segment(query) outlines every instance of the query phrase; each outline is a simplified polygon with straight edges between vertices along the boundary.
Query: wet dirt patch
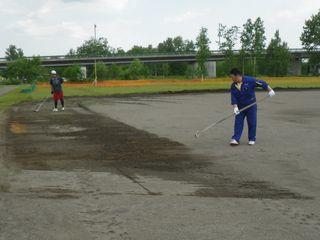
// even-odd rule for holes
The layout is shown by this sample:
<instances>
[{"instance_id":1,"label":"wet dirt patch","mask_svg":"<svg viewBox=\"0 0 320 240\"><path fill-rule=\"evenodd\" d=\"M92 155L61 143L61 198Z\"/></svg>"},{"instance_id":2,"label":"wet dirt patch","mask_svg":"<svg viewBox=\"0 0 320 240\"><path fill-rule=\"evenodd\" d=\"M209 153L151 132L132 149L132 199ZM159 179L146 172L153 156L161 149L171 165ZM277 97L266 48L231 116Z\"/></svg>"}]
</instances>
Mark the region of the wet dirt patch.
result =
<instances>
[{"instance_id":1,"label":"wet dirt patch","mask_svg":"<svg viewBox=\"0 0 320 240\"><path fill-rule=\"evenodd\" d=\"M41 187L43 188L30 188L26 191L28 191L28 193L32 193L34 194L33 196L37 198L56 199L77 199L80 197L78 192L69 189L65 189L57 187L49 187L45 188Z\"/></svg>"},{"instance_id":2,"label":"wet dirt patch","mask_svg":"<svg viewBox=\"0 0 320 240\"><path fill-rule=\"evenodd\" d=\"M6 133L6 146L8 155L7 164L13 163L23 169L30 170L51 170L72 171L78 169L99 172L110 172L124 176L145 190L147 194L156 196L162 194L149 188L137 180L139 176L150 177L156 177L160 179L199 185L199 190L195 191L191 196L214 197L255 198L288 199L307 198L301 195L263 181L259 181L228 167L216 163L213 157L192 154L184 145L129 126L113 119L94 114L82 113L79 109L78 99L68 99L68 112L53 113L46 109L36 114L25 109L30 109L30 103L26 103L10 112L7 125L18 122L29 130L22 135L9 130ZM43 196L54 197L76 196L71 193L60 192L61 190L54 192L47 193Z\"/></svg>"},{"instance_id":3,"label":"wet dirt patch","mask_svg":"<svg viewBox=\"0 0 320 240\"><path fill-rule=\"evenodd\" d=\"M8 183L3 183L0 178L0 193L3 192L9 192L10 186Z\"/></svg>"},{"instance_id":4,"label":"wet dirt patch","mask_svg":"<svg viewBox=\"0 0 320 240\"><path fill-rule=\"evenodd\" d=\"M24 132L28 131L26 129L26 125L22 124L18 122L11 122L10 127L10 131L16 134L26 133Z\"/></svg>"},{"instance_id":5,"label":"wet dirt patch","mask_svg":"<svg viewBox=\"0 0 320 240\"><path fill-rule=\"evenodd\" d=\"M49 125L48 128L54 132L61 133L68 133L77 132L85 130L85 128L72 126L73 125Z\"/></svg>"}]
</instances>

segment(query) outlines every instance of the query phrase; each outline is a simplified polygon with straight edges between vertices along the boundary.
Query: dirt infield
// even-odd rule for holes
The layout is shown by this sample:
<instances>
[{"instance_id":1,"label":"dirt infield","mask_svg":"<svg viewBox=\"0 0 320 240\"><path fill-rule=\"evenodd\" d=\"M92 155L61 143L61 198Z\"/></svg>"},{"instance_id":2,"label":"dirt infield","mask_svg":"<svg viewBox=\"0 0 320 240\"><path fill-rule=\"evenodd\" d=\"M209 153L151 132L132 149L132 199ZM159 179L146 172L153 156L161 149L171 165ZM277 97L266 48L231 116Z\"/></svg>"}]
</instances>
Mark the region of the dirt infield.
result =
<instances>
[{"instance_id":1,"label":"dirt infield","mask_svg":"<svg viewBox=\"0 0 320 240\"><path fill-rule=\"evenodd\" d=\"M33 106L29 104L22 104L11 112L8 119L7 144L7 154L12 157L7 157L7 163L13 163L20 169L29 170L72 171L76 169L83 169L95 172L110 172L119 174L132 179L137 175L162 178L166 180L179 181L199 184L199 189L189 195L213 197L267 198L277 199L286 198L306 198L298 194L273 186L269 183L250 178L234 170L225 168L214 163L214 159L199 155L191 154L184 145L165 138L161 138L141 130L136 129L113 119L94 114L78 106L81 99L72 99L68 104L71 109L67 112L56 114L43 111L38 114L29 111ZM143 186L151 194L163 194L160 192L155 193ZM205 174L205 170L210 167L211 171Z\"/></svg>"},{"instance_id":2,"label":"dirt infield","mask_svg":"<svg viewBox=\"0 0 320 240\"><path fill-rule=\"evenodd\" d=\"M318 174L320 170L317 159L319 152L316 141L320 135L316 127L320 118L318 105L314 100L319 95L318 91L282 93L261 106L259 117L260 121L257 145L253 148L246 145L245 136L240 147L231 149L227 144L232 130L232 121L227 121L197 140L192 136L197 129L229 113L229 96L225 94L194 94L117 98L78 98L66 99L67 111L55 113L50 111L51 106L48 102L39 113L32 112L35 103L26 103L13 107L8 113L5 120L6 126L3 130L1 148L2 155L0 184L4 186L0 195L1 230L0 239L318 239L320 231L319 181Z\"/></svg>"}]
</instances>

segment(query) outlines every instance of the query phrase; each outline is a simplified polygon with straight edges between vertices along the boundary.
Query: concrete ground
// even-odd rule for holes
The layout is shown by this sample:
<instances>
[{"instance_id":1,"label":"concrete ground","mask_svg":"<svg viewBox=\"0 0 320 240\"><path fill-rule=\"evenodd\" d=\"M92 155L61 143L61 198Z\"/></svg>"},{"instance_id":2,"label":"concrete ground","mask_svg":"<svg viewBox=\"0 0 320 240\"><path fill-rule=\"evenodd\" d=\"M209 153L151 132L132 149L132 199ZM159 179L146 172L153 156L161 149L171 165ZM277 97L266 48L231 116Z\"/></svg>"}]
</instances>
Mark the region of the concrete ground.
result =
<instances>
[{"instance_id":1,"label":"concrete ground","mask_svg":"<svg viewBox=\"0 0 320 240\"><path fill-rule=\"evenodd\" d=\"M204 239L318 239L320 234L320 184L319 143L320 133L318 124L320 119L319 91L301 91L297 92L279 92L277 96L259 105L259 123L257 144L253 147L247 146L246 132L239 147L231 148L228 143L232 133L233 120L228 120L205 134L199 139L194 139L194 132L229 114L232 110L229 104L229 95L224 93L166 95L117 98L95 98L67 99L67 112L51 113L49 103L38 113L31 112L34 106L28 103L14 107L6 116L6 128L2 128L0 150L2 154L0 160L0 239Z\"/></svg>"}]
</instances>

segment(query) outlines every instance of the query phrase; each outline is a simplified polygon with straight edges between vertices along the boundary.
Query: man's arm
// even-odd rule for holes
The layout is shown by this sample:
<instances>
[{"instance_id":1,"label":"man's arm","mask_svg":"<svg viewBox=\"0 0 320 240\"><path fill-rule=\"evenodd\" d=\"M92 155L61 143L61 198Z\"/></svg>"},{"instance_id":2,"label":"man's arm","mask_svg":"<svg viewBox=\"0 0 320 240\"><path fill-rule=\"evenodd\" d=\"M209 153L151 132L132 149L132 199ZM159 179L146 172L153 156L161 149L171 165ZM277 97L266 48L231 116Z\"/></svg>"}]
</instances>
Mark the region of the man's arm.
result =
<instances>
[{"instance_id":1,"label":"man's arm","mask_svg":"<svg viewBox=\"0 0 320 240\"><path fill-rule=\"evenodd\" d=\"M231 85L231 105L233 105L234 109L234 114L237 115L240 113L239 111L238 104L238 103L235 93L234 89Z\"/></svg>"},{"instance_id":2,"label":"man's arm","mask_svg":"<svg viewBox=\"0 0 320 240\"><path fill-rule=\"evenodd\" d=\"M255 87L259 87L265 90L268 90L269 85L267 84L268 83L262 80L254 79L255 83Z\"/></svg>"},{"instance_id":3,"label":"man's arm","mask_svg":"<svg viewBox=\"0 0 320 240\"><path fill-rule=\"evenodd\" d=\"M274 91L268 84L268 83L262 80L259 80L255 79L255 81L256 87L260 87L265 90L268 91L268 95L271 97L275 96L275 92Z\"/></svg>"},{"instance_id":4,"label":"man's arm","mask_svg":"<svg viewBox=\"0 0 320 240\"><path fill-rule=\"evenodd\" d=\"M269 86L268 85L268 89L267 89L269 97L272 97L276 95L274 90Z\"/></svg>"},{"instance_id":5,"label":"man's arm","mask_svg":"<svg viewBox=\"0 0 320 240\"><path fill-rule=\"evenodd\" d=\"M51 90L51 94L53 94L54 90L53 88L52 79L50 79Z\"/></svg>"}]
</instances>

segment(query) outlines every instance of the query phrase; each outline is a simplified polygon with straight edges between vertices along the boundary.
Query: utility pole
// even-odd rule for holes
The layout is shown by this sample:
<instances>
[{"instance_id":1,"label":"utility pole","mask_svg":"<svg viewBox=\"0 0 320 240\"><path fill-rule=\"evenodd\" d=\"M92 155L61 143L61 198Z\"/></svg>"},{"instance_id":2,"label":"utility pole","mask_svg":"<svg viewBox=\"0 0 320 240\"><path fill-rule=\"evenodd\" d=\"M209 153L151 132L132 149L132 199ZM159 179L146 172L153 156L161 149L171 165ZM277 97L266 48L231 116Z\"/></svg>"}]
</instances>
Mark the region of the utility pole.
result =
<instances>
[{"instance_id":1,"label":"utility pole","mask_svg":"<svg viewBox=\"0 0 320 240\"><path fill-rule=\"evenodd\" d=\"M96 86L97 86L97 75L96 60L96 56L97 58L96 53L97 55L96 49L96 45L95 48L95 52L94 67L94 80L93 85ZM94 24L94 34L95 44L97 44L96 32L96 28L97 28L96 24Z\"/></svg>"}]
</instances>

